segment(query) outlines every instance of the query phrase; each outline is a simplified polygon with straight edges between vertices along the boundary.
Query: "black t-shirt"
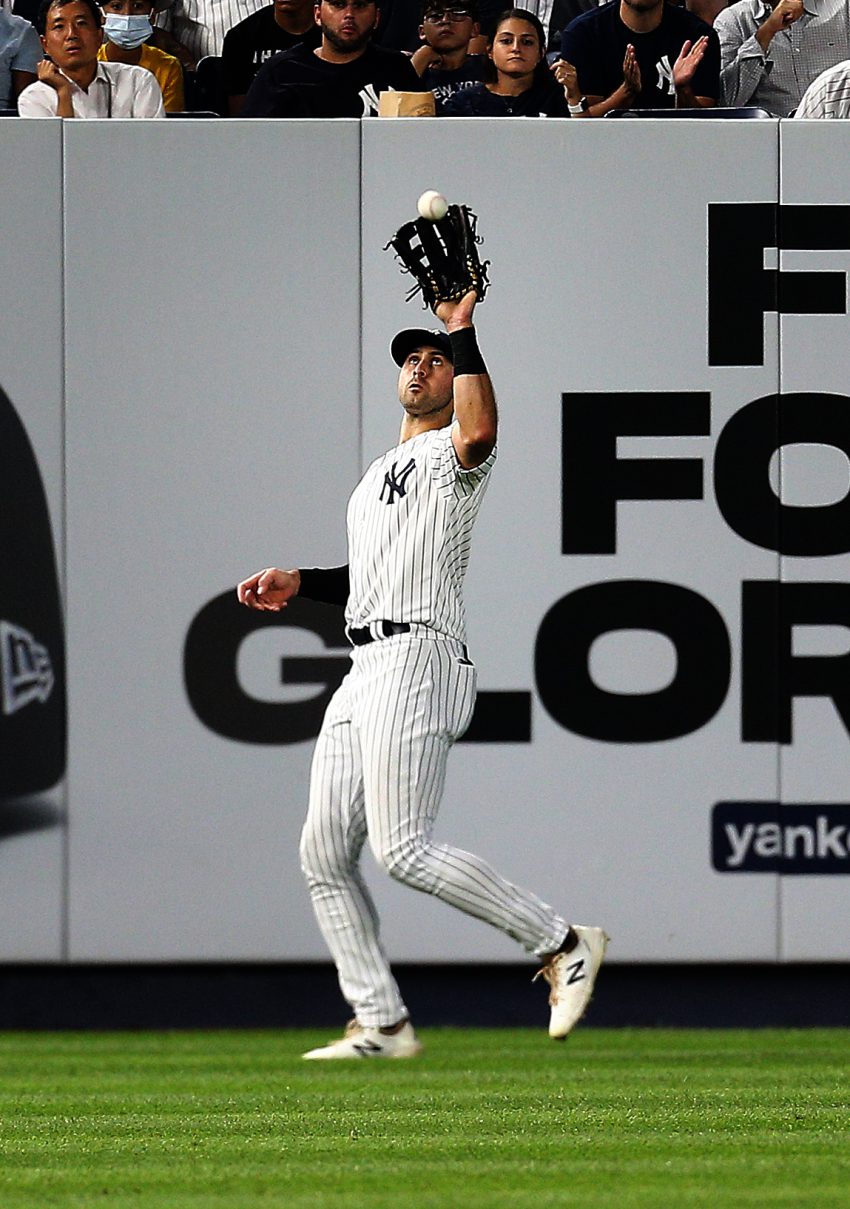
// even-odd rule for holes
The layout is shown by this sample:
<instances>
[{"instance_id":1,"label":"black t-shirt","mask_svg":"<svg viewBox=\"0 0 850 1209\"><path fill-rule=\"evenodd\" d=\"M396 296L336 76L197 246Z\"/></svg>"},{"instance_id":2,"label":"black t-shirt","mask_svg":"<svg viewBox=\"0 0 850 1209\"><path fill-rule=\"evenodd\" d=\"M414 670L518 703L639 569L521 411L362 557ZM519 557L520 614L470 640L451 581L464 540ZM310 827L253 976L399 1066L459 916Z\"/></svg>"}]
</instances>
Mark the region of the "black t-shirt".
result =
<instances>
[{"instance_id":1,"label":"black t-shirt","mask_svg":"<svg viewBox=\"0 0 850 1209\"><path fill-rule=\"evenodd\" d=\"M431 68L426 69L421 78L423 86L433 92L438 114L443 103L456 92L483 81L486 57L482 55L468 55L459 69L443 70Z\"/></svg>"},{"instance_id":2,"label":"black t-shirt","mask_svg":"<svg viewBox=\"0 0 850 1209\"><path fill-rule=\"evenodd\" d=\"M633 45L640 70L642 88L634 104L635 108L675 108L675 89L672 82L672 68L686 40L693 42L704 35L709 35L708 47L691 83L695 95L717 99L719 91L720 53L718 36L712 29L685 9L665 3L661 24L649 33L636 33L625 25L619 16L620 0L614 0L600 8L581 15L568 25L561 36L561 57L576 67L579 86L585 95L608 97L623 83L623 63L628 43Z\"/></svg>"},{"instance_id":3,"label":"black t-shirt","mask_svg":"<svg viewBox=\"0 0 850 1209\"><path fill-rule=\"evenodd\" d=\"M553 78L546 78L542 74L528 90L516 96L505 96L491 92L483 83L457 92L444 103L441 112L444 116L478 116L487 117L510 116L537 117L541 116L556 117L569 117L563 89Z\"/></svg>"},{"instance_id":4,"label":"black t-shirt","mask_svg":"<svg viewBox=\"0 0 850 1209\"><path fill-rule=\"evenodd\" d=\"M386 90L416 92L427 91L407 55L369 45L361 56L347 63L339 64L320 59L309 46L300 45L276 55L262 66L250 88L242 113L242 117L361 117L377 114L379 93Z\"/></svg>"},{"instance_id":5,"label":"black t-shirt","mask_svg":"<svg viewBox=\"0 0 850 1209\"><path fill-rule=\"evenodd\" d=\"M222 52L222 71L225 90L228 96L245 96L261 65L275 55L291 48L303 41L306 46L317 47L321 41L321 30L315 23L303 35L294 35L285 31L274 19L274 4L254 12L229 30L225 37Z\"/></svg>"}]
</instances>

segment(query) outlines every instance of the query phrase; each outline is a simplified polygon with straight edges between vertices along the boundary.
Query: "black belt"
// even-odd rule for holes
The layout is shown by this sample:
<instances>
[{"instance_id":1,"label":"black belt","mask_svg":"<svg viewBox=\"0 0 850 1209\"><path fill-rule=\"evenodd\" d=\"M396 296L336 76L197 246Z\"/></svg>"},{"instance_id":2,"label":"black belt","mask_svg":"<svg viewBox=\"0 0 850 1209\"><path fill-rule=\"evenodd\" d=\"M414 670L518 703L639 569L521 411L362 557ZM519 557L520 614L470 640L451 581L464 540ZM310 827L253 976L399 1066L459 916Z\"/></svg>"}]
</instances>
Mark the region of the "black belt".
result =
<instances>
[{"instance_id":1,"label":"black belt","mask_svg":"<svg viewBox=\"0 0 850 1209\"><path fill-rule=\"evenodd\" d=\"M379 638L386 638L397 635L409 633L411 629L411 625L407 623L399 623L386 620L381 620L374 623L379 633L375 635L369 627L359 628L349 628L347 632L349 639L354 646L360 646L368 644Z\"/></svg>"}]
</instances>

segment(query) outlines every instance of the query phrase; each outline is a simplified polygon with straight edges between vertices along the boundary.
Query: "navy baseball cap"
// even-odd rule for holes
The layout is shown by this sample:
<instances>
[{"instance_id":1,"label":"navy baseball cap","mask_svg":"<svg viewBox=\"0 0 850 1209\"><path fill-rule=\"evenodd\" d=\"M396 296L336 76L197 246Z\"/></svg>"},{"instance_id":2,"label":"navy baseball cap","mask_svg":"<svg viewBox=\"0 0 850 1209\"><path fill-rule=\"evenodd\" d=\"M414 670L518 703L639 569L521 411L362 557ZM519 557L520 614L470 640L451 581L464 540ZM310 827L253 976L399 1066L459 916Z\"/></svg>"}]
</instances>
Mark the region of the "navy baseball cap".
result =
<instances>
[{"instance_id":1,"label":"navy baseball cap","mask_svg":"<svg viewBox=\"0 0 850 1209\"><path fill-rule=\"evenodd\" d=\"M397 334L392 341L390 348L392 358L398 366L402 366L409 353L417 347L437 347L453 364L453 356L451 344L448 334L444 331L423 329L405 329Z\"/></svg>"}]
</instances>

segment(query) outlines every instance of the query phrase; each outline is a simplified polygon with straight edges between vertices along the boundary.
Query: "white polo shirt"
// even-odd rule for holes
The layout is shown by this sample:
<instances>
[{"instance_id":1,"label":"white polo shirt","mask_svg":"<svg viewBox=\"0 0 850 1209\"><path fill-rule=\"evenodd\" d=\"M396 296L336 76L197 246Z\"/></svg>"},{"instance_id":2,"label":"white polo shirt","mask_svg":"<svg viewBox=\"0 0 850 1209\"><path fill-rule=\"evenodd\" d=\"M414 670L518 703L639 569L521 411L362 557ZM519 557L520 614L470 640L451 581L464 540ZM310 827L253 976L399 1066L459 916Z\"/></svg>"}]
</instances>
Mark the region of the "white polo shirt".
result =
<instances>
[{"instance_id":1,"label":"white polo shirt","mask_svg":"<svg viewBox=\"0 0 850 1209\"><path fill-rule=\"evenodd\" d=\"M71 80L73 114L78 118L162 118L166 116L159 84L151 72L142 67L118 63L98 61L96 75L86 92ZM57 115L58 93L49 84L39 81L25 88L18 99L18 113L25 117L53 117Z\"/></svg>"}]
</instances>

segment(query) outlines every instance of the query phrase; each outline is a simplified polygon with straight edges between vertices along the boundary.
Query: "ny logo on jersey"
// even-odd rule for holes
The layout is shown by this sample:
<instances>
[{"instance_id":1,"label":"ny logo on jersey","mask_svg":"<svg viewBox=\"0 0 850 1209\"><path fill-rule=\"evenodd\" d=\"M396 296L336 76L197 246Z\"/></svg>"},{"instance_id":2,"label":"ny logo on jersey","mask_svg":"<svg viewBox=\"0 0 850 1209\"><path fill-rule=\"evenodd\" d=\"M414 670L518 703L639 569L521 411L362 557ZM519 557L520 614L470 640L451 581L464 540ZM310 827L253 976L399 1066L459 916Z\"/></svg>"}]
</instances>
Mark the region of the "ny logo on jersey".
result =
<instances>
[{"instance_id":1,"label":"ny logo on jersey","mask_svg":"<svg viewBox=\"0 0 850 1209\"><path fill-rule=\"evenodd\" d=\"M669 56L665 55L655 64L658 78L657 85L659 91L664 92L666 91L668 95L675 95L675 86L673 82L673 77L672 68L669 60Z\"/></svg>"},{"instance_id":2,"label":"ny logo on jersey","mask_svg":"<svg viewBox=\"0 0 850 1209\"><path fill-rule=\"evenodd\" d=\"M407 465L403 467L401 471L397 472L397 463L393 463L390 469L386 472L379 499L388 504L396 503L396 497L402 497L406 495L406 484L407 480L415 468L415 461L411 458ZM388 492L387 497L384 501L384 491Z\"/></svg>"},{"instance_id":3,"label":"ny logo on jersey","mask_svg":"<svg viewBox=\"0 0 850 1209\"><path fill-rule=\"evenodd\" d=\"M370 83L365 86L358 94L362 102L363 108L363 116L371 116L376 115L379 111L379 98L374 85Z\"/></svg>"}]
</instances>

